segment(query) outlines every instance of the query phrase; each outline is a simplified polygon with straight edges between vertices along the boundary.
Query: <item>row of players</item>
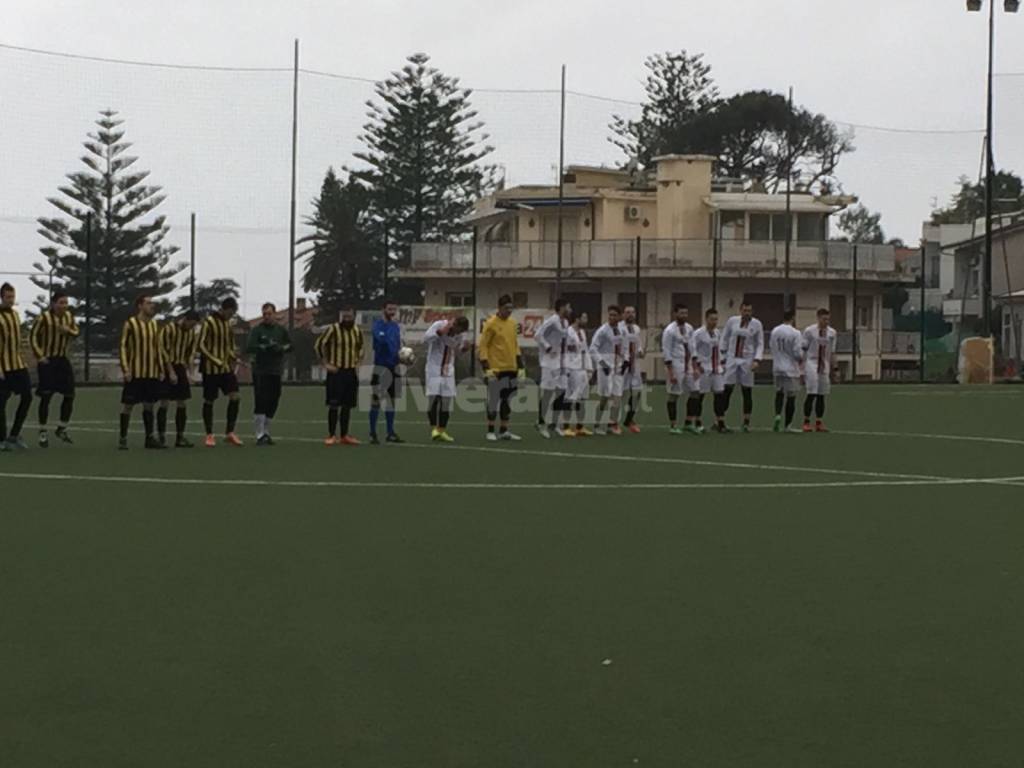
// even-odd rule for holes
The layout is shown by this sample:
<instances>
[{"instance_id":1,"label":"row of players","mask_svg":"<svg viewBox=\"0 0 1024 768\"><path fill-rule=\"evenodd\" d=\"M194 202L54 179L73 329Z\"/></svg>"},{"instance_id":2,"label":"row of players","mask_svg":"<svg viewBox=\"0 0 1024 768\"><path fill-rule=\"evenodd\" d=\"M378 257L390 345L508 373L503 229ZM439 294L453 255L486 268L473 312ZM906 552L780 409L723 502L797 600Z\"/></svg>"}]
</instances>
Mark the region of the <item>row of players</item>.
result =
<instances>
[{"instance_id":1,"label":"row of players","mask_svg":"<svg viewBox=\"0 0 1024 768\"><path fill-rule=\"evenodd\" d=\"M203 321L190 311L158 327L151 297L141 295L121 334L120 353L123 376L120 446L125 449L132 407L142 403L147 447L165 447L169 404L175 403L176 447L191 447L185 435L192 368L198 353L203 385L203 417L207 446L213 446L213 404L221 393L228 397L226 443L241 445L235 431L239 408L238 359L231 323L238 306L231 298ZM542 369L537 430L544 437L639 432L635 417L643 384L638 363L645 353L634 308L609 307L607 320L587 343L585 314L575 316L568 301L559 299L536 335ZM719 331L717 312L708 310L703 327L696 330L688 323L688 308L678 305L662 336L671 431L702 432L703 397L714 395L715 430L726 431L725 416L735 385L743 390L743 429L750 429L753 378L764 352L763 328L746 303ZM836 338L825 310L819 310L819 322L801 334L794 329L792 312L770 340L777 388L775 430L791 427L800 378L807 384L804 431L825 430L822 420ZM63 395L57 437L66 443L76 389L67 347L79 333L65 296L58 292L33 325L29 340L38 361L40 444L46 447L49 404L55 394ZM525 376L510 296L501 296L497 310L485 323L479 339L479 355L488 389L488 440L519 440L509 429L511 395ZM326 371L327 444L358 444L348 430L359 387L358 369L363 358L363 333L355 326L353 310L348 310L316 340L316 350ZM31 402L31 383L20 352L20 320L14 310L14 289L6 283L0 290L0 450L25 446L19 435ZM447 426L456 389L453 358L469 349L467 318L436 321L424 334L429 421L433 440L450 443ZM292 348L287 332L276 323L274 305L264 304L263 321L252 330L246 349L252 361L255 396L254 421L258 445L271 445L270 426L280 400L284 357ZM372 329L374 366L370 440L378 443L376 425L384 404L388 442L401 442L394 428L394 404L401 382L402 331L396 320L397 306L389 301ZM599 404L593 432L583 422L583 409L595 373ZM10 434L6 434L6 400L15 393L21 397ZM686 398L683 427L678 422L679 398ZM812 411L818 416L815 428L809 424Z\"/></svg>"}]
</instances>

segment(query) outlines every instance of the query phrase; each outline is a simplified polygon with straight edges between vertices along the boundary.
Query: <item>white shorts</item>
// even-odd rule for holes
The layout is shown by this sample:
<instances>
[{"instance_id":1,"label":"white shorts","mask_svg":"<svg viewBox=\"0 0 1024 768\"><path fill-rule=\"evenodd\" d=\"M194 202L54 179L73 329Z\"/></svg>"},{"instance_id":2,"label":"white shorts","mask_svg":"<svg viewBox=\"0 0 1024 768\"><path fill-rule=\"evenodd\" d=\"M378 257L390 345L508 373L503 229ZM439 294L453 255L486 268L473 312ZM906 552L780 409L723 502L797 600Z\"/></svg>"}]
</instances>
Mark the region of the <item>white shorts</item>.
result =
<instances>
[{"instance_id":1,"label":"white shorts","mask_svg":"<svg viewBox=\"0 0 1024 768\"><path fill-rule=\"evenodd\" d=\"M541 368L541 376L540 389L547 391L565 391L567 387L566 375L563 370L556 368Z\"/></svg>"},{"instance_id":2,"label":"white shorts","mask_svg":"<svg viewBox=\"0 0 1024 768\"><path fill-rule=\"evenodd\" d=\"M603 398L610 397L621 397L623 393L623 376L615 371L606 374L603 370L599 370L597 376L597 385L598 395Z\"/></svg>"},{"instance_id":3,"label":"white shorts","mask_svg":"<svg viewBox=\"0 0 1024 768\"><path fill-rule=\"evenodd\" d=\"M666 381L666 389L669 395L689 395L694 389L694 382L691 373L685 363L681 361L672 361L672 370L675 376L675 380L674 384L671 380Z\"/></svg>"},{"instance_id":4,"label":"white shorts","mask_svg":"<svg viewBox=\"0 0 1024 768\"><path fill-rule=\"evenodd\" d=\"M734 362L730 361L726 368L724 378L724 383L728 386L734 386L738 384L742 387L754 387L754 381L753 360L739 360Z\"/></svg>"},{"instance_id":5,"label":"white shorts","mask_svg":"<svg viewBox=\"0 0 1024 768\"><path fill-rule=\"evenodd\" d=\"M807 370L805 373L805 388L808 395L829 395L831 391L831 379L828 373L820 373L816 370Z\"/></svg>"},{"instance_id":6,"label":"white shorts","mask_svg":"<svg viewBox=\"0 0 1024 768\"><path fill-rule=\"evenodd\" d=\"M454 375L446 376L428 377L426 385L426 393L428 397L440 396L441 397L456 397L456 383Z\"/></svg>"},{"instance_id":7,"label":"white shorts","mask_svg":"<svg viewBox=\"0 0 1024 768\"><path fill-rule=\"evenodd\" d=\"M780 391L789 396L794 396L799 392L800 386L799 378L780 374L774 374L774 383L776 391Z\"/></svg>"},{"instance_id":8,"label":"white shorts","mask_svg":"<svg viewBox=\"0 0 1024 768\"><path fill-rule=\"evenodd\" d=\"M725 387L723 374L704 373L698 378L696 390L703 394L715 393L714 394L723 392Z\"/></svg>"},{"instance_id":9,"label":"white shorts","mask_svg":"<svg viewBox=\"0 0 1024 768\"><path fill-rule=\"evenodd\" d=\"M567 372L567 386L566 399L571 402L581 402L587 400L589 396L589 390L590 372L583 370L571 370Z\"/></svg>"},{"instance_id":10,"label":"white shorts","mask_svg":"<svg viewBox=\"0 0 1024 768\"><path fill-rule=\"evenodd\" d=\"M633 391L635 392L643 390L643 375L638 371L630 371L623 375L623 391Z\"/></svg>"}]
</instances>

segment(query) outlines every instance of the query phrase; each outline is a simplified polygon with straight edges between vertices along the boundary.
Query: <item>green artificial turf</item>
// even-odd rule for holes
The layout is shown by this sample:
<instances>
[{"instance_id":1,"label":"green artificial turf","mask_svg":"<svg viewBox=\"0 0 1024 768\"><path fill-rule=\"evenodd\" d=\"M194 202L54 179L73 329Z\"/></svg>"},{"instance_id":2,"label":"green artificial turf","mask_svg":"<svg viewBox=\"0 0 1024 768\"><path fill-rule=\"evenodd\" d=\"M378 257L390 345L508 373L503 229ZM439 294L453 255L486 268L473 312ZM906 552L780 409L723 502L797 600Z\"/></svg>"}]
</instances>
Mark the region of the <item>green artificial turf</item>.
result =
<instances>
[{"instance_id":1,"label":"green artificial turf","mask_svg":"<svg viewBox=\"0 0 1024 768\"><path fill-rule=\"evenodd\" d=\"M115 451L117 390L81 391L74 444L0 457L0 767L133 766L575 767L598 766L1021 766L1024 754L1024 485L1024 467L1024 388L837 387L828 416L832 435L770 434L771 391L757 390L755 434L671 436L664 425L662 397L654 393L639 436L543 441L530 429L533 414L516 415L523 443L486 444L479 415L454 415L455 446L430 446L422 413L398 414L406 446L324 448L320 390L287 389L276 426L278 447L146 452L133 424L133 451ZM365 438L366 416L359 412L352 432Z\"/></svg>"}]
</instances>

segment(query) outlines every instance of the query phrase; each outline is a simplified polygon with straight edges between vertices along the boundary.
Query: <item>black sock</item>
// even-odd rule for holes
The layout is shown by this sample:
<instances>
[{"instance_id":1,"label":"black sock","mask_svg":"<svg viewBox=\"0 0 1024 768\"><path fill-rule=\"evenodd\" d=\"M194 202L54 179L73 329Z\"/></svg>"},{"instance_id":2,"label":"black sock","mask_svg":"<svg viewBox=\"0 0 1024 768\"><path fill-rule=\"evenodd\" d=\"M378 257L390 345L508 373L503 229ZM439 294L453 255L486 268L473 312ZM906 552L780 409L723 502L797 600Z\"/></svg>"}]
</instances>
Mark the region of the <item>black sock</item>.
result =
<instances>
[{"instance_id":1,"label":"black sock","mask_svg":"<svg viewBox=\"0 0 1024 768\"><path fill-rule=\"evenodd\" d=\"M776 416L780 416L783 410L783 406L787 399L784 392L778 389L775 394L774 408Z\"/></svg>"},{"instance_id":2,"label":"black sock","mask_svg":"<svg viewBox=\"0 0 1024 768\"><path fill-rule=\"evenodd\" d=\"M153 437L154 423L154 414L152 409L144 409L142 415L145 434L147 438Z\"/></svg>"},{"instance_id":3,"label":"black sock","mask_svg":"<svg viewBox=\"0 0 1024 768\"><path fill-rule=\"evenodd\" d=\"M749 423L752 412L753 403L752 388L748 387L742 387L741 391L743 404L743 418L745 423Z\"/></svg>"},{"instance_id":4,"label":"black sock","mask_svg":"<svg viewBox=\"0 0 1024 768\"><path fill-rule=\"evenodd\" d=\"M439 424L439 415L441 407L441 399L438 395L431 398L428 409L428 417L429 425L434 428L437 428Z\"/></svg>"},{"instance_id":5,"label":"black sock","mask_svg":"<svg viewBox=\"0 0 1024 768\"><path fill-rule=\"evenodd\" d=\"M175 424L177 436L179 439L184 437L184 434L186 430L187 420L187 409L183 407L178 407L175 416Z\"/></svg>"},{"instance_id":6,"label":"black sock","mask_svg":"<svg viewBox=\"0 0 1024 768\"><path fill-rule=\"evenodd\" d=\"M825 397L822 395L818 395L816 405L816 416L819 421L823 418L825 411Z\"/></svg>"},{"instance_id":7,"label":"black sock","mask_svg":"<svg viewBox=\"0 0 1024 768\"><path fill-rule=\"evenodd\" d=\"M66 427L70 422L72 416L74 404L74 396L64 396L62 400L59 417L60 421L60 427Z\"/></svg>"},{"instance_id":8,"label":"black sock","mask_svg":"<svg viewBox=\"0 0 1024 768\"><path fill-rule=\"evenodd\" d=\"M722 410L723 415L727 412L731 399L732 394L734 389L734 385L726 385L720 396L716 396L715 402L719 404Z\"/></svg>"},{"instance_id":9,"label":"black sock","mask_svg":"<svg viewBox=\"0 0 1024 768\"><path fill-rule=\"evenodd\" d=\"M128 432L130 421L130 413L126 413L122 412L120 415L120 439L126 439Z\"/></svg>"},{"instance_id":10,"label":"black sock","mask_svg":"<svg viewBox=\"0 0 1024 768\"><path fill-rule=\"evenodd\" d=\"M327 421L328 427L328 434L332 437L336 436L338 419L338 408L333 406L328 409Z\"/></svg>"},{"instance_id":11,"label":"black sock","mask_svg":"<svg viewBox=\"0 0 1024 768\"><path fill-rule=\"evenodd\" d=\"M51 394L44 394L39 396L38 412L37 419L40 427L46 428L49 414L49 407L52 396Z\"/></svg>"},{"instance_id":12,"label":"black sock","mask_svg":"<svg viewBox=\"0 0 1024 768\"><path fill-rule=\"evenodd\" d=\"M340 408L339 419L339 434L342 438L348 435L350 422L351 410L350 406L343 406Z\"/></svg>"},{"instance_id":13,"label":"black sock","mask_svg":"<svg viewBox=\"0 0 1024 768\"><path fill-rule=\"evenodd\" d=\"M213 418L214 414L212 402L204 402L202 409L202 416L205 429L207 435L213 434Z\"/></svg>"},{"instance_id":14,"label":"black sock","mask_svg":"<svg viewBox=\"0 0 1024 768\"><path fill-rule=\"evenodd\" d=\"M230 434L234 432L236 427L240 406L240 399L230 399L227 408L227 416L226 433Z\"/></svg>"},{"instance_id":15,"label":"black sock","mask_svg":"<svg viewBox=\"0 0 1024 768\"><path fill-rule=\"evenodd\" d=\"M727 409L728 395L724 392L715 395L713 399L713 409L716 419L720 422L724 421L724 417Z\"/></svg>"},{"instance_id":16,"label":"black sock","mask_svg":"<svg viewBox=\"0 0 1024 768\"><path fill-rule=\"evenodd\" d=\"M439 427L443 430L447 428L450 416L450 403L443 401L439 399L439 408L438 421Z\"/></svg>"},{"instance_id":17,"label":"black sock","mask_svg":"<svg viewBox=\"0 0 1024 768\"><path fill-rule=\"evenodd\" d=\"M574 405L574 410L576 417L576 425L577 429L582 429L584 425L583 421L584 417L583 408L583 402L577 401Z\"/></svg>"},{"instance_id":18,"label":"black sock","mask_svg":"<svg viewBox=\"0 0 1024 768\"><path fill-rule=\"evenodd\" d=\"M6 440L7 436L6 402L4 399L0 399L0 441Z\"/></svg>"},{"instance_id":19,"label":"black sock","mask_svg":"<svg viewBox=\"0 0 1024 768\"><path fill-rule=\"evenodd\" d=\"M162 437L166 436L167 426L168 409L165 407L158 407L156 414L157 433Z\"/></svg>"},{"instance_id":20,"label":"black sock","mask_svg":"<svg viewBox=\"0 0 1024 768\"><path fill-rule=\"evenodd\" d=\"M678 409L678 404L676 400L669 400L666 404L669 421L673 426L677 423Z\"/></svg>"},{"instance_id":21,"label":"black sock","mask_svg":"<svg viewBox=\"0 0 1024 768\"><path fill-rule=\"evenodd\" d=\"M814 405L814 401L816 396L808 394L805 399L803 409L805 421L809 421L811 417L812 412Z\"/></svg>"},{"instance_id":22,"label":"black sock","mask_svg":"<svg viewBox=\"0 0 1024 768\"><path fill-rule=\"evenodd\" d=\"M16 437L20 435L22 427L29 413L32 399L31 394L21 397L18 405L9 437Z\"/></svg>"},{"instance_id":23,"label":"black sock","mask_svg":"<svg viewBox=\"0 0 1024 768\"><path fill-rule=\"evenodd\" d=\"M785 409L785 426L788 428L792 423L795 415L796 405L796 396L794 395L786 398Z\"/></svg>"},{"instance_id":24,"label":"black sock","mask_svg":"<svg viewBox=\"0 0 1024 768\"><path fill-rule=\"evenodd\" d=\"M635 420L636 410L634 394L631 392L628 398L627 411L624 423L627 427L633 424Z\"/></svg>"}]
</instances>

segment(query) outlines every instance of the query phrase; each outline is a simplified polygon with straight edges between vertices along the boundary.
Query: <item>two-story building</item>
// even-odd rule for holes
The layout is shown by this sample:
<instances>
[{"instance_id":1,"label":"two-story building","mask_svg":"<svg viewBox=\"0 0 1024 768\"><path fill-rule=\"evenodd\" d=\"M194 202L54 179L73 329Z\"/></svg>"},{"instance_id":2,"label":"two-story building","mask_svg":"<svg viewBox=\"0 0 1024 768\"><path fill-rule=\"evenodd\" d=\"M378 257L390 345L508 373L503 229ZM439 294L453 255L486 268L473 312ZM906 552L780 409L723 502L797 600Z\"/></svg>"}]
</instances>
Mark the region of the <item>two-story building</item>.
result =
<instances>
[{"instance_id":1,"label":"two-story building","mask_svg":"<svg viewBox=\"0 0 1024 768\"><path fill-rule=\"evenodd\" d=\"M914 281L897 266L892 246L853 244L829 240L829 218L853 199L798 190L790 196L788 223L786 195L758 191L741 183L713 179L711 157L672 155L657 158L656 174L650 178L615 169L570 166L567 171L560 207L558 186L526 185L503 190L480 200L465 224L476 233L475 257L472 242L414 244L410 264L399 276L423 279L426 304L436 306L470 306L475 261L478 312L490 312L500 294L510 293L518 307L548 308L554 300L561 250L561 292L596 327L609 304L634 304L654 346L676 303L686 303L696 326L708 307L715 305L723 316L738 313L740 302L749 300L768 331L781 321L788 286L802 326L812 324L818 307L829 307L840 335L846 378L851 376L852 329L857 325L859 354L857 377L881 379L886 361L914 362L917 352L882 337L882 293L885 283ZM660 374L653 354L648 362L648 374ZM789 241L788 281L786 271L787 237ZM559 209L561 213L561 243L559 247ZM856 312L854 270L857 265Z\"/></svg>"}]
</instances>

